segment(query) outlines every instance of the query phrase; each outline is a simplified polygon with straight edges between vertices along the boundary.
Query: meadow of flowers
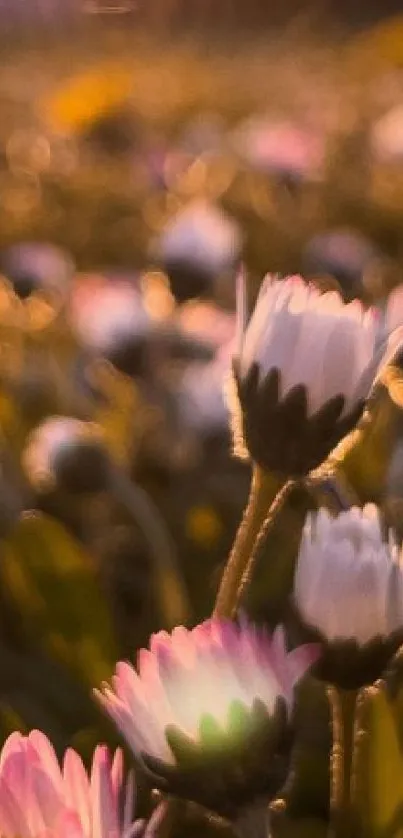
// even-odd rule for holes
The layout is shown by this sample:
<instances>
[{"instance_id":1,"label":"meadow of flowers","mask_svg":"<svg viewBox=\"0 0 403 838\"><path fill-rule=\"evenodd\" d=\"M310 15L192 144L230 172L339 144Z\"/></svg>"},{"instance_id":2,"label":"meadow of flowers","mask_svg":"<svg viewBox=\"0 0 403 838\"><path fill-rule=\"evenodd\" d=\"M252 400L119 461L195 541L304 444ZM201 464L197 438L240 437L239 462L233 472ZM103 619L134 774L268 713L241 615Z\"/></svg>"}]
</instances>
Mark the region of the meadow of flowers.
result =
<instances>
[{"instance_id":1,"label":"meadow of flowers","mask_svg":"<svg viewBox=\"0 0 403 838\"><path fill-rule=\"evenodd\" d=\"M401 227L403 216L403 110L399 21L364 37L319 42L296 27L262 40L221 43L182 38L174 43L119 31L96 31L69 44L48 36L44 43L7 44L0 62L0 627L0 838L321 838L399 838L403 833L403 460L402 417L403 302Z\"/></svg>"}]
</instances>

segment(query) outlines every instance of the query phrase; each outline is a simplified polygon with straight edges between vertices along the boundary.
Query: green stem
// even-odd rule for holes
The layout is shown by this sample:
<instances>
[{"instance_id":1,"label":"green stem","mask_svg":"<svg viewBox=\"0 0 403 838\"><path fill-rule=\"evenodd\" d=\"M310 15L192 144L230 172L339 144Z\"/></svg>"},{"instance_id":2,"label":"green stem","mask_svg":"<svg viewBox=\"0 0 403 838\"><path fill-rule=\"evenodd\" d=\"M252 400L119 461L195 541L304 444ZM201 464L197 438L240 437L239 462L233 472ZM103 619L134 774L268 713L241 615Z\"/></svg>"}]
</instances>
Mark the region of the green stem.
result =
<instances>
[{"instance_id":1,"label":"green stem","mask_svg":"<svg viewBox=\"0 0 403 838\"><path fill-rule=\"evenodd\" d=\"M238 591L247 568L258 536L273 501L282 485L282 481L263 471L259 466L255 465L252 478L249 500L222 578L215 605L213 616L221 618L231 618L238 602Z\"/></svg>"},{"instance_id":2,"label":"green stem","mask_svg":"<svg viewBox=\"0 0 403 838\"><path fill-rule=\"evenodd\" d=\"M332 686L328 690L332 714L333 742L332 759L331 794L332 838L357 838L356 821L353 810L351 794L352 772L352 758L354 742L354 727L357 697L357 690L341 690Z\"/></svg>"}]
</instances>

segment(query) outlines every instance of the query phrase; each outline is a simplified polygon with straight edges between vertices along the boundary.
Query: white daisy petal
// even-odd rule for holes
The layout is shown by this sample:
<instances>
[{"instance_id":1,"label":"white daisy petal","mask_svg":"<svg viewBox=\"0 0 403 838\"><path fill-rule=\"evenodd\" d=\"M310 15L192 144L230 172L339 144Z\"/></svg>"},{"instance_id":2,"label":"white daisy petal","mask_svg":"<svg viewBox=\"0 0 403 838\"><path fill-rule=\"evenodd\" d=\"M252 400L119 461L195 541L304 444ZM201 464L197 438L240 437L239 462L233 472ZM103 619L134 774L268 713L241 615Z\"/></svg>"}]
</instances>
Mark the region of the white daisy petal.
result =
<instances>
[{"instance_id":1,"label":"white daisy petal","mask_svg":"<svg viewBox=\"0 0 403 838\"><path fill-rule=\"evenodd\" d=\"M294 600L303 619L307 624L315 628L329 641L354 640L361 646L377 637L385 638L393 631L403 627L403 610L400 603L400 595L403 591L403 562L398 553L394 536L385 541L383 537L379 513L376 506L369 504L362 509L354 508L332 519L323 509L314 517L309 515L303 531L296 569L294 585Z\"/></svg>"},{"instance_id":2,"label":"white daisy petal","mask_svg":"<svg viewBox=\"0 0 403 838\"><path fill-rule=\"evenodd\" d=\"M345 304L337 292L321 294L317 288L307 285L298 277L291 277L282 281L269 278L264 284L249 322L244 329L243 341L239 335L236 352L240 365L241 376L246 376L252 364L258 363L261 382L275 369L280 370L281 398L296 386L303 385L307 392L308 414L313 415L333 397L340 395L345 397L344 415L352 412L359 403L368 397L385 354L391 352L392 338L388 337L388 349L379 351L379 314L374 308L365 312L360 302ZM401 295L397 295L389 307L388 326L400 325ZM395 328L393 350L402 342L403 334ZM244 321L244 293L237 303L242 305L242 316L239 312L239 327Z\"/></svg>"}]
</instances>

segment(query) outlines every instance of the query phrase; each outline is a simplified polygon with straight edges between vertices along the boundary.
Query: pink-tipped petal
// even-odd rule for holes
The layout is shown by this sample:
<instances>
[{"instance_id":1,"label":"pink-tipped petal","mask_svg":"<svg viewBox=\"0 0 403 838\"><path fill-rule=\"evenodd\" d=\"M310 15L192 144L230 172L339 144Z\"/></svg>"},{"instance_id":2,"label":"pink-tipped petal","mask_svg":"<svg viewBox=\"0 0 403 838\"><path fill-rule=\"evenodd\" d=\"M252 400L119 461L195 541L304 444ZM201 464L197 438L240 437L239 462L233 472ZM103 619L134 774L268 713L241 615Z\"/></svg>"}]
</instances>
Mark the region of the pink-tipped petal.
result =
<instances>
[{"instance_id":1,"label":"pink-tipped petal","mask_svg":"<svg viewBox=\"0 0 403 838\"><path fill-rule=\"evenodd\" d=\"M321 656L321 648L319 644L310 643L300 646L290 652L287 660L290 671L293 687Z\"/></svg>"},{"instance_id":2,"label":"pink-tipped petal","mask_svg":"<svg viewBox=\"0 0 403 838\"><path fill-rule=\"evenodd\" d=\"M91 820L90 797L90 785L88 776L80 756L72 749L68 749L64 757L63 772L65 798L68 808L74 810L77 814L84 834L89 834Z\"/></svg>"},{"instance_id":3,"label":"pink-tipped petal","mask_svg":"<svg viewBox=\"0 0 403 838\"><path fill-rule=\"evenodd\" d=\"M126 831L130 826L133 820L133 815L135 807L136 797L136 788L134 772L132 770L128 772L126 785L124 789L123 810L123 830Z\"/></svg>"},{"instance_id":4,"label":"pink-tipped petal","mask_svg":"<svg viewBox=\"0 0 403 838\"><path fill-rule=\"evenodd\" d=\"M91 774L90 789L92 816L92 834L91 838L116 838L119 834L119 825L112 787L111 778L111 764L108 749L101 745L96 748L93 761Z\"/></svg>"},{"instance_id":5,"label":"pink-tipped petal","mask_svg":"<svg viewBox=\"0 0 403 838\"><path fill-rule=\"evenodd\" d=\"M113 682L116 692L104 685L102 696L98 696L106 711L119 727L139 761L143 752L171 764L176 762L165 737L166 726L173 725L196 742L200 735L200 726L205 716L213 716L219 728L225 731L228 725L231 709L236 704L251 709L257 700L264 703L269 713L273 713L279 697L283 698L291 712L294 696L294 685L313 661L313 653L303 649L299 652L287 654L283 629L279 627L272 639L265 630L251 625L243 615L239 625L228 620L210 619L190 630L179 627L170 634L161 632L151 638L150 650L139 653L140 673L129 672L127 664L118 664Z\"/></svg>"},{"instance_id":6,"label":"pink-tipped petal","mask_svg":"<svg viewBox=\"0 0 403 838\"><path fill-rule=\"evenodd\" d=\"M36 753L44 770L49 776L55 785L59 790L61 789L62 779L60 768L54 749L49 740L40 730L32 730L28 737L28 747L31 747Z\"/></svg>"}]
</instances>

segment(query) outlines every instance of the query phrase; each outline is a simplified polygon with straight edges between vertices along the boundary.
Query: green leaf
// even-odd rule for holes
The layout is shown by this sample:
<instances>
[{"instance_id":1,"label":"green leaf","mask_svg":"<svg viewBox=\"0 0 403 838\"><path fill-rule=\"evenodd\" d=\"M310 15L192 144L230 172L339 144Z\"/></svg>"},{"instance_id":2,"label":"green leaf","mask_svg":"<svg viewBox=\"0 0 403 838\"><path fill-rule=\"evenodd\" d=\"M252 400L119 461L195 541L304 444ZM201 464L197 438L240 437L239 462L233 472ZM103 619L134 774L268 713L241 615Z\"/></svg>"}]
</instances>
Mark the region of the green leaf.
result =
<instances>
[{"instance_id":1,"label":"green leaf","mask_svg":"<svg viewBox=\"0 0 403 838\"><path fill-rule=\"evenodd\" d=\"M117 655L114 633L108 608L97 581L95 570L89 557L61 525L47 516L31 513L23 516L5 544L1 571L4 584L20 615L22 629L28 638L34 638L44 650L54 658L65 665L89 687L95 686L111 674Z\"/></svg>"},{"instance_id":2,"label":"green leaf","mask_svg":"<svg viewBox=\"0 0 403 838\"><path fill-rule=\"evenodd\" d=\"M376 685L367 688L360 693L357 713L355 745L353 761L352 802L366 838L403 838L403 755L401 740L403 717L397 701L390 701L381 682Z\"/></svg>"}]
</instances>

